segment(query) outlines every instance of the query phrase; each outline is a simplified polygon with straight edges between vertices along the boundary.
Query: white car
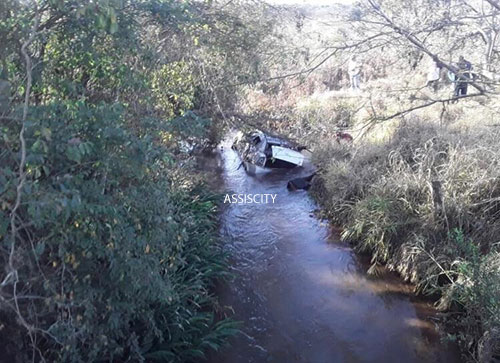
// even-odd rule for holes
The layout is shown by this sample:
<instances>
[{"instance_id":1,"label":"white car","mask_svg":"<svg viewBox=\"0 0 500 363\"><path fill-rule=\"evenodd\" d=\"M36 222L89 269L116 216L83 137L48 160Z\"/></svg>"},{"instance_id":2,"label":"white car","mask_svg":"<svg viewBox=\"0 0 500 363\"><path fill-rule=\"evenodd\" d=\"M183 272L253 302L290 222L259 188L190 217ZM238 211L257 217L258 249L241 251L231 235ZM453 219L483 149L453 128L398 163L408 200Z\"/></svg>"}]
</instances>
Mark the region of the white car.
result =
<instances>
[{"instance_id":1,"label":"white car","mask_svg":"<svg viewBox=\"0 0 500 363\"><path fill-rule=\"evenodd\" d=\"M232 148L238 152L247 170L253 166L264 168L292 168L303 165L304 160L304 156L300 151L306 147L296 146L283 139L267 135L260 131L255 131L245 135L242 134L234 140Z\"/></svg>"}]
</instances>

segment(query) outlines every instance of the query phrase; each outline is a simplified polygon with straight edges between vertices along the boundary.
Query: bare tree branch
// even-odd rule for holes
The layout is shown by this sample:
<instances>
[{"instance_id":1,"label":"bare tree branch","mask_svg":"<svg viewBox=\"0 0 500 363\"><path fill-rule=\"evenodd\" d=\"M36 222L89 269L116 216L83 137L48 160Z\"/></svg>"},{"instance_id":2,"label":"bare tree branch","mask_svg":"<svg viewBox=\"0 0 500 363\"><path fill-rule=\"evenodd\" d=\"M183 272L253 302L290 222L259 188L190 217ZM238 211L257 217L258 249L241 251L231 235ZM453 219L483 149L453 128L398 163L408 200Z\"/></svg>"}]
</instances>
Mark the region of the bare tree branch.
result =
<instances>
[{"instance_id":1,"label":"bare tree branch","mask_svg":"<svg viewBox=\"0 0 500 363\"><path fill-rule=\"evenodd\" d=\"M386 21L386 25L390 27L395 31L403 36L410 42L420 50L428 55L438 64L439 64L448 70L454 73L458 72L457 68L445 62L441 59L434 53L429 50L413 33L394 23L381 8L381 6L373 0L367 0L372 7L374 11ZM488 92L482 87L475 82L471 81L467 83L469 83L480 92L480 95L483 95Z\"/></svg>"},{"instance_id":2,"label":"bare tree branch","mask_svg":"<svg viewBox=\"0 0 500 363\"><path fill-rule=\"evenodd\" d=\"M491 6L498 10L500 10L500 4L495 0L486 0Z\"/></svg>"}]
</instances>

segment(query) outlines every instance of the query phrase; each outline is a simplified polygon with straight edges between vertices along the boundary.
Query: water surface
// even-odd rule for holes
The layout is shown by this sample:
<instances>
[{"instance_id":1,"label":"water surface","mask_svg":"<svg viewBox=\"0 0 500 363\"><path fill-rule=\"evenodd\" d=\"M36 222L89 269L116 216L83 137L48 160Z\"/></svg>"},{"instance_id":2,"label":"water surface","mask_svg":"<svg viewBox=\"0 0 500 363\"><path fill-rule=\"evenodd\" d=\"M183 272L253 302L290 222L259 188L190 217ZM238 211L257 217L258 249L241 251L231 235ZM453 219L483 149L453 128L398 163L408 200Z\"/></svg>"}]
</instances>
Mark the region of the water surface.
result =
<instances>
[{"instance_id":1,"label":"water surface","mask_svg":"<svg viewBox=\"0 0 500 363\"><path fill-rule=\"evenodd\" d=\"M412 300L409 287L395 278L371 278L366 275L366 267L347 245L341 243L326 222L317 219L312 213L317 207L305 191L289 192L286 188L287 181L297 176L308 174L307 167L294 170L277 171L249 176L240 165L239 156L225 143L219 161L225 188L237 193L248 194L269 193L278 194L274 204L227 204L222 213L221 230L225 249L231 257L231 267L236 279L217 288L221 304L228 311L234 311L234 318L243 322L243 333L232 339L230 347L210 357L211 362L419 362L458 362L456 350L447 348L441 343L428 313L424 314L422 309Z\"/></svg>"}]
</instances>

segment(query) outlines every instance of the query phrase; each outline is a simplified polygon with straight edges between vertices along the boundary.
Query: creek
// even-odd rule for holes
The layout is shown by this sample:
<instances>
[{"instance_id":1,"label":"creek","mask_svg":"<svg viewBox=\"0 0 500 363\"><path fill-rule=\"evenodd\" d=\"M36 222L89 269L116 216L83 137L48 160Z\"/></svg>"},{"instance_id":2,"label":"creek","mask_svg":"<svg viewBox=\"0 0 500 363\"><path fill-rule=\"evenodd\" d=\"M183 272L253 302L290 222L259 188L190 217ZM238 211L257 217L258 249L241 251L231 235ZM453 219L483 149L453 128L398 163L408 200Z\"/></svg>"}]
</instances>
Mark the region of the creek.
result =
<instances>
[{"instance_id":1,"label":"creek","mask_svg":"<svg viewBox=\"0 0 500 363\"><path fill-rule=\"evenodd\" d=\"M236 194L277 194L274 203L260 204L225 204L221 214L221 234L224 248L230 257L231 270L235 278L218 286L216 290L222 307L234 312L234 319L242 321L242 333L232 339L230 347L212 355L209 360L213 362L318 362L460 362L456 349L441 342L436 327L435 312L429 304L413 296L411 287L389 272L378 278L367 275L367 263L353 252L350 246L340 241L337 231L326 221L318 219L313 212L318 207L305 191L289 192L286 187L287 180L308 174L308 167L289 170L276 170L249 176L240 165L240 158L230 147L230 141L226 140L217 154L205 156L204 167L218 170L225 189Z\"/></svg>"}]
</instances>

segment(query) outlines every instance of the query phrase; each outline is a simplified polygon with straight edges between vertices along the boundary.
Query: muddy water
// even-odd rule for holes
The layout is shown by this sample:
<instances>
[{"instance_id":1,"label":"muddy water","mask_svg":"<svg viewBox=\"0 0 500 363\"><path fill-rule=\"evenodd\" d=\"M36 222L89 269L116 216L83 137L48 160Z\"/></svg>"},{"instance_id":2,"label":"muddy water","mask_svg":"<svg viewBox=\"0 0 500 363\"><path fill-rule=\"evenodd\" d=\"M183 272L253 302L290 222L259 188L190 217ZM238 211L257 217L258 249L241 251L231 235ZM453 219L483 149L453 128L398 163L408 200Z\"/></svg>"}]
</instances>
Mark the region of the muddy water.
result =
<instances>
[{"instance_id":1,"label":"muddy water","mask_svg":"<svg viewBox=\"0 0 500 363\"><path fill-rule=\"evenodd\" d=\"M288 171L278 171L250 176L239 165L240 159L226 144L220 155L220 165L226 189L239 193L267 193L278 194L274 204L227 204L222 214L221 231L225 248L231 257L231 266L236 279L217 288L222 304L227 310L234 310L234 318L243 322L243 332L231 341L230 347L209 358L211 362L449 362L459 361L455 351L441 344L429 316L413 302L406 286L394 278L374 279L367 277L365 264L361 263L349 246L339 242L336 234L330 228L311 213L317 206L305 192L287 192L286 181L307 172L303 169Z\"/></svg>"}]
</instances>

